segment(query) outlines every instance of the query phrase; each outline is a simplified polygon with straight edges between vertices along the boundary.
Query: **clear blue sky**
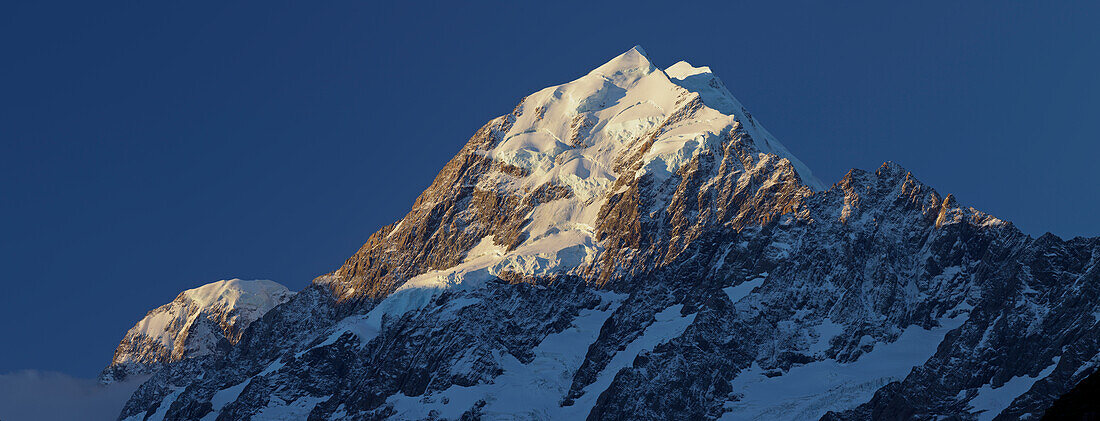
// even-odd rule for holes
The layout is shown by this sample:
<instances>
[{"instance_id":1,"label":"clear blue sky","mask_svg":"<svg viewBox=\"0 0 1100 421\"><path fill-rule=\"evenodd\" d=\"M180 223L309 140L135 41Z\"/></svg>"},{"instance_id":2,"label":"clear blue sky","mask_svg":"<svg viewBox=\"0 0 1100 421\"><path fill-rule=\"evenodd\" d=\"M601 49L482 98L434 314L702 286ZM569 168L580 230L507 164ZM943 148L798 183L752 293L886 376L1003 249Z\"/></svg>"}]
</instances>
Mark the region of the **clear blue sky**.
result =
<instances>
[{"instance_id":1,"label":"clear blue sky","mask_svg":"<svg viewBox=\"0 0 1100 421\"><path fill-rule=\"evenodd\" d=\"M788 3L771 8L723 1L705 7L684 2L634 3L615 7L594 1L520 6L513 2L437 6L430 3L333 1L302 5L279 2L133 2L109 7L98 3L7 2L0 11L0 280L0 373L27 367L90 377L106 364L123 333L147 311L172 299L181 290L224 278L268 278L300 290L316 275L336 269L374 230L401 217L442 166L483 122L510 111L520 98L543 87L571 80L638 43L658 66L665 67L681 59L711 67L748 109L829 185L851 168L873 169L888 159L899 163L944 194L1013 222L1030 235L1100 236L1098 155L1100 134L1100 12L1094 4L936 3Z\"/></svg>"}]
</instances>

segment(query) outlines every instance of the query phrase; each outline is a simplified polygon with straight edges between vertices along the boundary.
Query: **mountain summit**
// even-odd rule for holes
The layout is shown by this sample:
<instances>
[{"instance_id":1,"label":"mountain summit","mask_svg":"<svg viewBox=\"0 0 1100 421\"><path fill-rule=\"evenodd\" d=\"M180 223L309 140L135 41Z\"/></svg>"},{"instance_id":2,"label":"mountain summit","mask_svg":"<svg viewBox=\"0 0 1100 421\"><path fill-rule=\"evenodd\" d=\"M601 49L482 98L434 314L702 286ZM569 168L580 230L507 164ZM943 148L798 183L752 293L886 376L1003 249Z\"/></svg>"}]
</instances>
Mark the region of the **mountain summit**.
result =
<instances>
[{"instance_id":1,"label":"mountain summit","mask_svg":"<svg viewBox=\"0 0 1100 421\"><path fill-rule=\"evenodd\" d=\"M375 232L344 264L253 322L227 350L166 363L132 396L119 418L128 420L359 419L872 419L883 418L1018 419L1038 416L1100 363L1100 240L1024 235L1012 225L938 193L896 164L886 163L873 172L853 170L827 189L731 95L710 69L681 62L660 71L637 46L574 81L542 89L522 99L511 112L487 122L449 161L402 219Z\"/></svg>"},{"instance_id":2,"label":"mountain summit","mask_svg":"<svg viewBox=\"0 0 1100 421\"><path fill-rule=\"evenodd\" d=\"M821 183L753 118L712 74L682 62L674 66L674 78L654 67L638 46L574 81L541 90L524 98L511 113L491 121L451 160L402 221L379 232L339 270L319 281L329 285L343 298L385 296L398 286L443 285L476 282L509 273L537 276L571 273L601 282L674 258L687 238L666 236L676 230L702 231L719 224L754 225L794 209L804 196L822 188ZM716 196L693 204L704 217L672 220L653 213L675 201L691 200L683 177L689 170L692 183ZM646 236L655 240L643 249L632 245ZM727 203L737 195L754 195L748 202ZM642 234L640 223L657 224ZM397 251L393 244L409 245Z\"/></svg>"},{"instance_id":3,"label":"mountain summit","mask_svg":"<svg viewBox=\"0 0 1100 421\"><path fill-rule=\"evenodd\" d=\"M636 46L590 72L589 75L593 75L610 80L616 80L620 82L625 82L632 79L636 80L658 70L651 62L641 46Z\"/></svg>"}]
</instances>

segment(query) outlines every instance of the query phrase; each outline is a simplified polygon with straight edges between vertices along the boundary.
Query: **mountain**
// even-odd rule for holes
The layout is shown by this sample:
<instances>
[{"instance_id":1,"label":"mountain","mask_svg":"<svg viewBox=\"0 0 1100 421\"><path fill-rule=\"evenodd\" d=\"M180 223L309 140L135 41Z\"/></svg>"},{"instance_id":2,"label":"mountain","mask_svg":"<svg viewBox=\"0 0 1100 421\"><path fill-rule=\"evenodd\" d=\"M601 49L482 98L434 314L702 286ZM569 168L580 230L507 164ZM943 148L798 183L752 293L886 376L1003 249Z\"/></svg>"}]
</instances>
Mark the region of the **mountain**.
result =
<instances>
[{"instance_id":1,"label":"mountain","mask_svg":"<svg viewBox=\"0 0 1100 421\"><path fill-rule=\"evenodd\" d=\"M1100 238L1029 237L1010 224L939 193L896 164L886 163L873 172L854 170L827 188L756 120L708 69L681 62L660 71L637 46L578 79L527 95L510 113L487 122L443 169L401 220L378 231L345 263L251 324L229 350L167 363L129 399L120 420L360 419L906 419L910 418L1015 419L1041 416L1053 401L1095 370L1100 350Z\"/></svg>"},{"instance_id":2,"label":"mountain","mask_svg":"<svg viewBox=\"0 0 1100 421\"><path fill-rule=\"evenodd\" d=\"M116 350L111 363L100 375L100 381L106 383L122 380L136 374L145 374L156 370L167 364L187 358L203 356L226 350L233 344L238 342L246 327L272 308L289 300L294 295L286 287L273 281L232 279L215 282L182 292L171 302L151 311L128 331Z\"/></svg>"}]
</instances>

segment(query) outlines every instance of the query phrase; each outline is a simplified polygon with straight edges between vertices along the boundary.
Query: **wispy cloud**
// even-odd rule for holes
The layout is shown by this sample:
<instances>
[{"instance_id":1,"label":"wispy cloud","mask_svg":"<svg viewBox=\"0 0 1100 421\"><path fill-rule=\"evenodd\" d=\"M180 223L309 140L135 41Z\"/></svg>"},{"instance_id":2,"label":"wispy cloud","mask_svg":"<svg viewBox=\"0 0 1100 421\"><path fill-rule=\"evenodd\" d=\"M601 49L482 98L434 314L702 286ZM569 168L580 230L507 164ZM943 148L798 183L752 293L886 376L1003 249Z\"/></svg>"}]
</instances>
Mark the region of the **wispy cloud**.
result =
<instances>
[{"instance_id":1,"label":"wispy cloud","mask_svg":"<svg viewBox=\"0 0 1100 421\"><path fill-rule=\"evenodd\" d=\"M0 375L0 420L7 421L99 420L107 421L116 420L127 399L140 384L141 380L122 382L103 386L93 379L77 378L62 373L32 370L24 370Z\"/></svg>"}]
</instances>

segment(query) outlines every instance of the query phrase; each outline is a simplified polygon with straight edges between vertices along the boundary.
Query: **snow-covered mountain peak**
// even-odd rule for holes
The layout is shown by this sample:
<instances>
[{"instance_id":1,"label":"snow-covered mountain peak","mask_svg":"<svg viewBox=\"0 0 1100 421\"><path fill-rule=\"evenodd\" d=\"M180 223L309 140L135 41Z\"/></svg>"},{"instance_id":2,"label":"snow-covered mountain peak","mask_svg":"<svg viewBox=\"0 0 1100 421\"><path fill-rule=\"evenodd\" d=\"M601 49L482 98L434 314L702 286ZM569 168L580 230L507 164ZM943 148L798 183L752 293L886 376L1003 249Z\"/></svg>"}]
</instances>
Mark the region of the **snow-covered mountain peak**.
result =
<instances>
[{"instance_id":1,"label":"snow-covered mountain peak","mask_svg":"<svg viewBox=\"0 0 1100 421\"><path fill-rule=\"evenodd\" d=\"M679 252L661 240L642 251L605 238L624 235L640 226L614 226L607 214L619 212L679 226L676 230L705 231L710 226L728 224L739 227L758 225L797 208L800 198L823 188L812 172L776 140L741 105L709 69L679 62L664 72L654 65L641 47L634 47L574 81L545 88L523 98L511 113L488 122L447 165L406 216L382 237L375 238L330 276L319 277L318 282L333 286L341 299L385 295L398 290L477 287L485 280L513 274L525 276L581 275L605 281L628 256L611 255L637 252L632 264ZM716 197L689 219L670 214L689 193L687 189L703 189ZM433 243L431 254L395 258L386 251L383 241L395 244ZM775 189L787 191L778 201L767 200L741 208L729 206L737 195L760 195ZM408 259L399 272L367 274L360 271L376 258L393 262Z\"/></svg>"},{"instance_id":2,"label":"snow-covered mountain peak","mask_svg":"<svg viewBox=\"0 0 1100 421\"><path fill-rule=\"evenodd\" d=\"M644 49L640 46L634 46L634 47L593 70L590 74L603 76L611 80L628 80L643 76L658 70L650 61Z\"/></svg>"},{"instance_id":3,"label":"snow-covered mountain peak","mask_svg":"<svg viewBox=\"0 0 1100 421\"><path fill-rule=\"evenodd\" d=\"M287 301L293 294L284 286L271 280L250 280L233 279L214 282L182 292L171 302L149 312L129 330L116 350L111 364L100 377L106 381L121 380L129 375L150 370L162 364L211 353L224 340L231 344L237 342L246 327L274 307Z\"/></svg>"}]
</instances>

